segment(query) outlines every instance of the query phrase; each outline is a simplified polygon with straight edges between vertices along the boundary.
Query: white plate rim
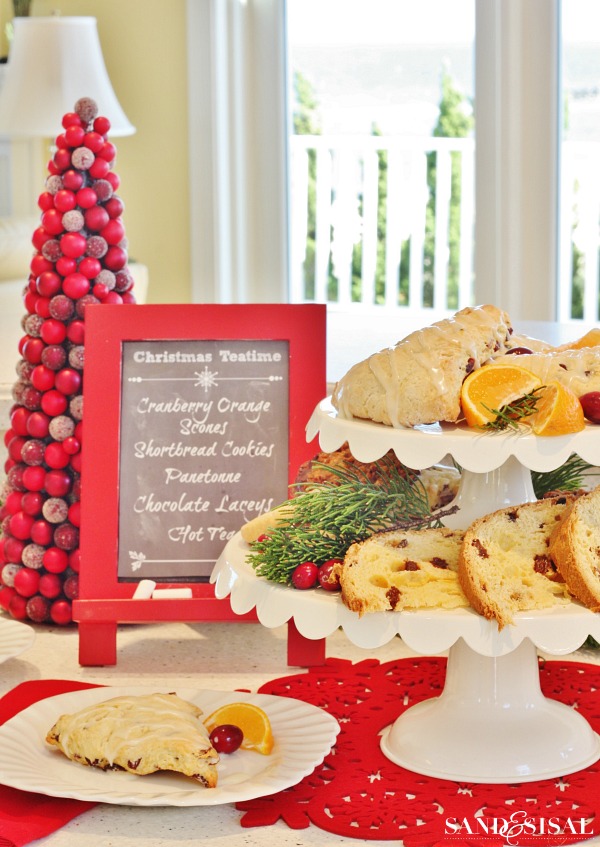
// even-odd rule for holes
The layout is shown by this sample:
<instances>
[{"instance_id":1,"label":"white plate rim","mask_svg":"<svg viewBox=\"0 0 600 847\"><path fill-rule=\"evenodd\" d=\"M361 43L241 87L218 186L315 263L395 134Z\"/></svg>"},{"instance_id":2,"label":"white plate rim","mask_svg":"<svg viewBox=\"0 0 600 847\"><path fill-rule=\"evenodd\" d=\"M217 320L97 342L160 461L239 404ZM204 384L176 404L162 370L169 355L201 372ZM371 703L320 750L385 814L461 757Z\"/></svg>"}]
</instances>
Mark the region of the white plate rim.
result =
<instances>
[{"instance_id":1,"label":"white plate rim","mask_svg":"<svg viewBox=\"0 0 600 847\"><path fill-rule=\"evenodd\" d=\"M0 781L5 785L50 796L121 805L146 806L207 806L238 802L272 794L297 784L321 763L334 745L340 727L336 719L320 708L297 699L257 693L184 687L168 684L150 687L132 686L103 686L67 692L40 700L26 708L0 726ZM274 752L268 757L252 751L238 751L230 757L221 757L229 764L237 757L255 757L246 761L265 768L238 783L224 784L210 790L178 776L166 774L154 774L142 777L124 772L106 772L71 762L58 751L50 748L44 741L45 734L61 714L76 711L90 704L118 696L154 693L176 691L181 698L198 703L206 716L220 704L243 701L254 703L265 710L270 719L275 740Z\"/></svg>"},{"instance_id":2,"label":"white plate rim","mask_svg":"<svg viewBox=\"0 0 600 847\"><path fill-rule=\"evenodd\" d=\"M35 640L35 633L33 627L11 618L0 616L0 664L23 653L32 646Z\"/></svg>"}]
</instances>

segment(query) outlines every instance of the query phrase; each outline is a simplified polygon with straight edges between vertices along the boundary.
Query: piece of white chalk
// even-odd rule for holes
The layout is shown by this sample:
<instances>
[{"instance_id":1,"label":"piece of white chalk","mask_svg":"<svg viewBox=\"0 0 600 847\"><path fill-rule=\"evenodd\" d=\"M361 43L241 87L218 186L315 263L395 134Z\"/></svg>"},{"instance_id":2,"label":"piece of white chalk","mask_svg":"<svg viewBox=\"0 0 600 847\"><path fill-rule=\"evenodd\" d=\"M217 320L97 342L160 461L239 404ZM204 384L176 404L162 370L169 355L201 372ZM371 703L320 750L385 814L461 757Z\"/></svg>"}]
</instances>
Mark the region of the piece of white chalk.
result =
<instances>
[{"instance_id":1,"label":"piece of white chalk","mask_svg":"<svg viewBox=\"0 0 600 847\"><path fill-rule=\"evenodd\" d=\"M155 589L152 594L152 599L173 599L192 598L192 592L191 588L167 588L165 589Z\"/></svg>"},{"instance_id":2,"label":"piece of white chalk","mask_svg":"<svg viewBox=\"0 0 600 847\"><path fill-rule=\"evenodd\" d=\"M156 587L156 582L149 579L142 579L138 584L133 595L133 599L147 599L151 598Z\"/></svg>"}]
</instances>

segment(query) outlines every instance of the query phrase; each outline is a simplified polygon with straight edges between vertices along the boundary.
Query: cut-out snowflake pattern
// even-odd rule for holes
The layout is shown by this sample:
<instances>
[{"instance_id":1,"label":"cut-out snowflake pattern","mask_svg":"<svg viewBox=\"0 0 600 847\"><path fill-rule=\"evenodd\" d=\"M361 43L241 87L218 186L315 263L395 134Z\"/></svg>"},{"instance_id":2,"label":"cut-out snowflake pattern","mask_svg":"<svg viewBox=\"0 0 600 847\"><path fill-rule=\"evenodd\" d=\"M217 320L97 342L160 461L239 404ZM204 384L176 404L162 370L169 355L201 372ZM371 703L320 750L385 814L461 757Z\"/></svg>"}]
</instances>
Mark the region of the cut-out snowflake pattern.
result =
<instances>
[{"instance_id":1,"label":"cut-out snowflake pattern","mask_svg":"<svg viewBox=\"0 0 600 847\"><path fill-rule=\"evenodd\" d=\"M134 572L140 569L145 561L146 561L146 557L144 553L140 553L132 551L129 551L129 556L131 560L131 568Z\"/></svg>"}]
</instances>

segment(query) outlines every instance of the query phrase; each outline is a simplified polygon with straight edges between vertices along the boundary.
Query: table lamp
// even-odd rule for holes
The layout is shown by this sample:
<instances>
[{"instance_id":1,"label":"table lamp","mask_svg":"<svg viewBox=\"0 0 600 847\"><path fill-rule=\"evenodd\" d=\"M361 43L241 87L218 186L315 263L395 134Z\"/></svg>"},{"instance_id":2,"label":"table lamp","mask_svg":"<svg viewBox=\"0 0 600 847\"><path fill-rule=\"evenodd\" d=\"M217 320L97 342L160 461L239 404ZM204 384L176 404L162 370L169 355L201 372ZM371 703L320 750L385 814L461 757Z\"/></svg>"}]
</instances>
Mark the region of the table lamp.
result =
<instances>
[{"instance_id":1,"label":"table lamp","mask_svg":"<svg viewBox=\"0 0 600 847\"><path fill-rule=\"evenodd\" d=\"M98 35L96 18L91 17L15 17L13 21L14 32L0 96L0 137L23 138L53 138L59 130L63 114L71 112L77 100L82 97L90 97L96 101L100 113L111 121L111 136L126 136L135 133L135 127L129 122L116 97L106 69Z\"/></svg>"}]
</instances>

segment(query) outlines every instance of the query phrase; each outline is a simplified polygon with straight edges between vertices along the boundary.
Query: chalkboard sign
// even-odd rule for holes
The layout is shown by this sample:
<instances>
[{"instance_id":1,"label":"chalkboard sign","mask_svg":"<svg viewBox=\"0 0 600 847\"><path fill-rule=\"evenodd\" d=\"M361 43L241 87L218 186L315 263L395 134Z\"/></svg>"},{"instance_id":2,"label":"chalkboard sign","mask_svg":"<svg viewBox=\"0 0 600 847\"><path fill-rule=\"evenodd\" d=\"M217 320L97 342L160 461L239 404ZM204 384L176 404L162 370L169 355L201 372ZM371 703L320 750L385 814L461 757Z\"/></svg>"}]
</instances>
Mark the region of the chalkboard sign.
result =
<instances>
[{"instance_id":1,"label":"chalkboard sign","mask_svg":"<svg viewBox=\"0 0 600 847\"><path fill-rule=\"evenodd\" d=\"M209 576L224 545L243 524L288 498L288 438L289 342L282 340L235 340L126 342L123 346L122 408L131 412L121 417L121 443L118 574L120 579L150 578L154 581L193 581Z\"/></svg>"},{"instance_id":2,"label":"chalkboard sign","mask_svg":"<svg viewBox=\"0 0 600 847\"><path fill-rule=\"evenodd\" d=\"M316 305L99 305L86 308L82 490L80 595L73 603L73 618L79 624L80 662L85 665L115 663L117 623L177 620L256 620L254 613L234 616L227 600L217 600L207 577L226 543L247 521L285 500L300 465L318 451L318 445L306 443L305 426L315 406L326 393L325 306ZM160 590L185 589L189 599L138 599L133 596L137 584L146 578L160 584Z\"/></svg>"}]
</instances>

